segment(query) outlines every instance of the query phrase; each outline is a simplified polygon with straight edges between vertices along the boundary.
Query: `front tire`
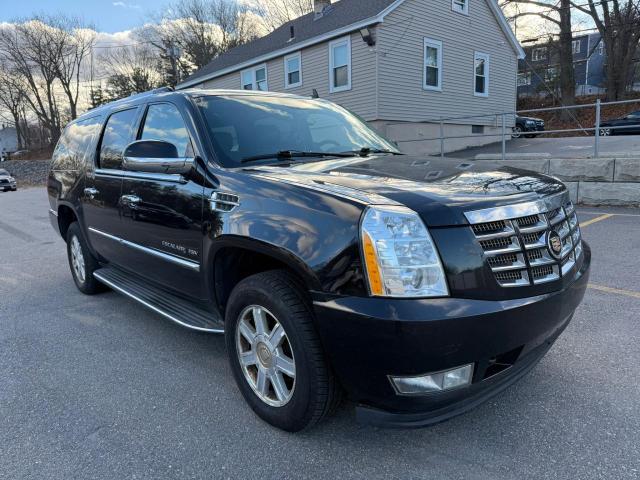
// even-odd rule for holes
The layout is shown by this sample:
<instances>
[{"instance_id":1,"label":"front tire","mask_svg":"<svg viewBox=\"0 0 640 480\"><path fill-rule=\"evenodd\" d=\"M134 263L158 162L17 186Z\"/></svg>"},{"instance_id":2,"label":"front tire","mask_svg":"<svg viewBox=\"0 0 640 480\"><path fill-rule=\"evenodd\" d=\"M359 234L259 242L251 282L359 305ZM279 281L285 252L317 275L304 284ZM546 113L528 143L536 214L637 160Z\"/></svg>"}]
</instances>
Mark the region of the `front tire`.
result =
<instances>
[{"instance_id":1,"label":"front tire","mask_svg":"<svg viewBox=\"0 0 640 480\"><path fill-rule=\"evenodd\" d=\"M292 276L283 271L269 271L246 278L237 285L230 296L226 312L225 337L228 355L235 380L244 398L255 413L269 424L286 431L296 432L313 426L336 409L341 397L340 387L325 359L314 325L311 307L303 291Z\"/></svg>"},{"instance_id":2,"label":"front tire","mask_svg":"<svg viewBox=\"0 0 640 480\"><path fill-rule=\"evenodd\" d=\"M94 271L100 268L99 263L91 253L83 236L78 222L73 222L69 227L67 231L67 251L70 269L75 283L78 289L84 294L91 295L104 291L106 288L92 276Z\"/></svg>"},{"instance_id":3,"label":"front tire","mask_svg":"<svg viewBox=\"0 0 640 480\"><path fill-rule=\"evenodd\" d=\"M512 130L512 138L516 139L521 137L523 131L522 127L518 126L514 126Z\"/></svg>"}]
</instances>

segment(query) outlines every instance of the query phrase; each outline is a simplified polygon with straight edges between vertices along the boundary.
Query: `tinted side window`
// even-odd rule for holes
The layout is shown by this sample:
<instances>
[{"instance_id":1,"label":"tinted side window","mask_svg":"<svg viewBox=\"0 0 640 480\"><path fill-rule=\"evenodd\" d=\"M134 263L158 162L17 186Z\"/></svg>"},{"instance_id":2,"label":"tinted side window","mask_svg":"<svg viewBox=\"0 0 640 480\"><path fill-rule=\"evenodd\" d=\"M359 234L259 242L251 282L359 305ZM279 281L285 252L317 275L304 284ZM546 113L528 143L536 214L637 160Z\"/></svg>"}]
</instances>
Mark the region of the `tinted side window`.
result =
<instances>
[{"instance_id":1,"label":"tinted side window","mask_svg":"<svg viewBox=\"0 0 640 480\"><path fill-rule=\"evenodd\" d=\"M175 145L178 151L178 156L190 156L191 146L188 132L182 117L177 108L173 104L164 103L162 104L153 104L148 107L143 130L140 139L147 140L161 140L169 142Z\"/></svg>"},{"instance_id":2,"label":"tinted side window","mask_svg":"<svg viewBox=\"0 0 640 480\"><path fill-rule=\"evenodd\" d=\"M70 124L64 131L54 152L53 157L53 168L57 170L75 170L80 169L90 146L91 146L101 124L101 117L94 117Z\"/></svg>"},{"instance_id":3,"label":"tinted side window","mask_svg":"<svg viewBox=\"0 0 640 480\"><path fill-rule=\"evenodd\" d=\"M132 140L134 123L136 119L137 109L126 110L115 113L109 117L102 139L101 146L99 164L100 168L116 169L120 169L122 165L122 155L125 148Z\"/></svg>"}]
</instances>

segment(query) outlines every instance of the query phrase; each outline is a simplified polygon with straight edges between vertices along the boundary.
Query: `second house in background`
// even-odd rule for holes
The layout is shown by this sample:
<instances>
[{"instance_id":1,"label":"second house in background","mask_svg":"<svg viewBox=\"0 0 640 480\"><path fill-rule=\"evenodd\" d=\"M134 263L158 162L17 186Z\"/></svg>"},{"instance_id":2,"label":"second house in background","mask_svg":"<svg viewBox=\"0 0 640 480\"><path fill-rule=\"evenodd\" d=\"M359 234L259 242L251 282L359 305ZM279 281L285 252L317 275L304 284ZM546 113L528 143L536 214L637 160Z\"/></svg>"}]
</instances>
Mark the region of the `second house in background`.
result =
<instances>
[{"instance_id":1,"label":"second house in background","mask_svg":"<svg viewBox=\"0 0 640 480\"><path fill-rule=\"evenodd\" d=\"M517 63L524 54L495 0L343 0L336 2L316 0L314 12L289 22L268 35L229 51L192 75L179 88L253 89L294 93L309 96L315 89L321 97L330 99L355 112L409 153L432 153L440 150L439 140L427 140L440 136L440 118L467 117L444 122L444 134L448 136L501 133L502 116L472 117L489 113L515 110ZM497 141L497 137L478 136L447 141L445 148L449 151ZM513 125L513 117L506 117L507 130Z\"/></svg>"}]
</instances>

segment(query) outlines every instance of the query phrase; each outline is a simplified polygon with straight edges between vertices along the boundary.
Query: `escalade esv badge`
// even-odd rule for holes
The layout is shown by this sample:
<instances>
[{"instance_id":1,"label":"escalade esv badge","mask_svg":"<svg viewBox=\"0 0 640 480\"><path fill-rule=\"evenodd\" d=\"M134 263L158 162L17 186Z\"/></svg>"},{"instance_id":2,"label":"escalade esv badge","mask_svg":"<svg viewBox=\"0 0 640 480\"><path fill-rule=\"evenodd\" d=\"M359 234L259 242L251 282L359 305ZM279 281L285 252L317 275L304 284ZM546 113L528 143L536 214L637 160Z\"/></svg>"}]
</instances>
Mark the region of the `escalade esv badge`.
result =
<instances>
[{"instance_id":1,"label":"escalade esv badge","mask_svg":"<svg viewBox=\"0 0 640 480\"><path fill-rule=\"evenodd\" d=\"M47 188L52 225L66 241L71 275L80 291L91 296L111 287L183 327L224 336L231 373L250 409L270 424L290 432L307 429L335 410L344 396L355 406L357 421L387 427L431 425L465 412L509 386L534 367L568 325L588 286L591 250L581 236L577 214L565 184L542 174L473 161L405 154L344 108L327 100L261 91L162 89L126 98L91 110L67 126L53 155ZM228 371L210 372L208 355L198 371L226 383ZM75 170L69 170L69 148L73 151ZM95 299L86 308L107 308Z\"/></svg>"},{"instance_id":2,"label":"escalade esv badge","mask_svg":"<svg viewBox=\"0 0 640 480\"><path fill-rule=\"evenodd\" d=\"M553 230L548 233L548 237L547 242L549 249L553 256L557 259L561 258L562 248L562 240L558 232Z\"/></svg>"}]
</instances>

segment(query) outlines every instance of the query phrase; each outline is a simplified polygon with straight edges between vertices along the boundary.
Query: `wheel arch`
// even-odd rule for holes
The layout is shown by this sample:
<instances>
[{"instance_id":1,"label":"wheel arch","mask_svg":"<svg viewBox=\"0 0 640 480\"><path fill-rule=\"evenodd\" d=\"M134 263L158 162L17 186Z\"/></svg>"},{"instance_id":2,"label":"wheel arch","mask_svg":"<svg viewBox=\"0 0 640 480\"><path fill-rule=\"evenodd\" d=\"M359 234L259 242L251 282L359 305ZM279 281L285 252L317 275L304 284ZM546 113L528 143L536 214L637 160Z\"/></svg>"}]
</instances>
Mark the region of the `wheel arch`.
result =
<instances>
[{"instance_id":1,"label":"wheel arch","mask_svg":"<svg viewBox=\"0 0 640 480\"><path fill-rule=\"evenodd\" d=\"M215 299L217 305L221 312L225 311L227 302L234 287L241 281L249 276L271 270L285 270L298 280L302 287L306 290L321 290L321 284L314 272L298 257L293 253L271 244L258 240L234 236L230 236L223 241L219 242L211 253L212 263L211 276Z\"/></svg>"}]
</instances>

